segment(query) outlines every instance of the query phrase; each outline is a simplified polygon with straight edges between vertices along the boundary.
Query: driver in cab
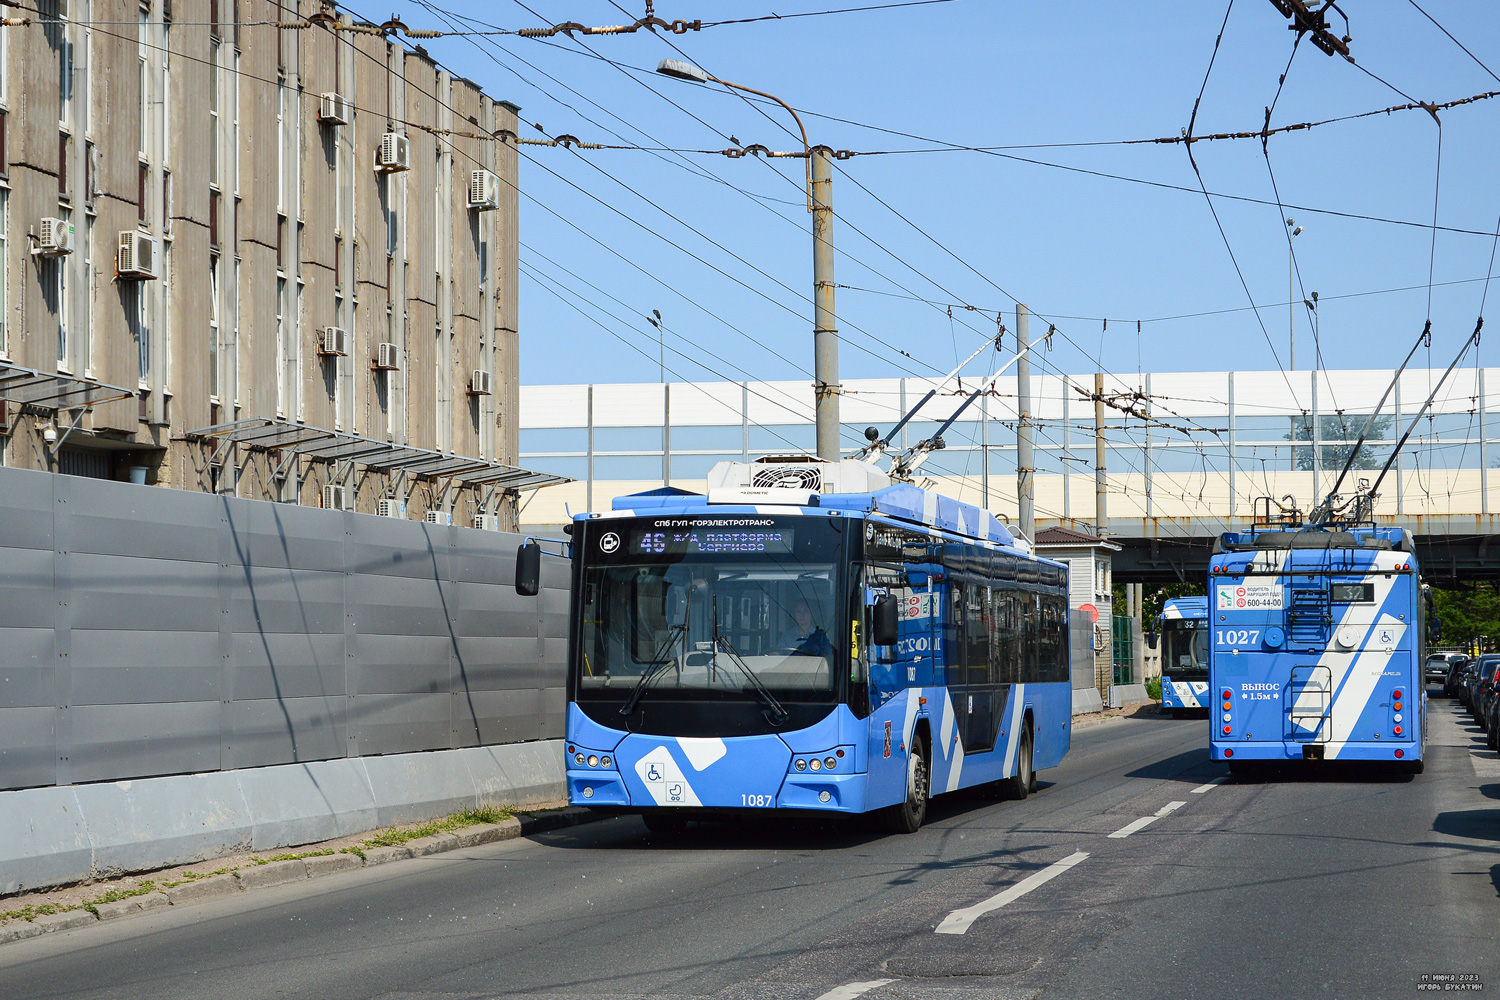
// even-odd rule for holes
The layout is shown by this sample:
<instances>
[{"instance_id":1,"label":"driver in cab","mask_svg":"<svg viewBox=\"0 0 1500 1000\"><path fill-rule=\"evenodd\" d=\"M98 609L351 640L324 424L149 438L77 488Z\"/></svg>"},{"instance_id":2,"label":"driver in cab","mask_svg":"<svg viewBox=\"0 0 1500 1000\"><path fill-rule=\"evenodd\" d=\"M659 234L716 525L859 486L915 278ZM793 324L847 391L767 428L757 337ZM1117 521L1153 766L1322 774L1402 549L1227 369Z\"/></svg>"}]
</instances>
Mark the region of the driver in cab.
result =
<instances>
[{"instance_id":1,"label":"driver in cab","mask_svg":"<svg viewBox=\"0 0 1500 1000\"><path fill-rule=\"evenodd\" d=\"M792 614L795 625L784 632L778 644L779 650L794 654L831 658L833 653L832 643L824 630L816 624L812 610L806 600L799 600L793 605Z\"/></svg>"}]
</instances>

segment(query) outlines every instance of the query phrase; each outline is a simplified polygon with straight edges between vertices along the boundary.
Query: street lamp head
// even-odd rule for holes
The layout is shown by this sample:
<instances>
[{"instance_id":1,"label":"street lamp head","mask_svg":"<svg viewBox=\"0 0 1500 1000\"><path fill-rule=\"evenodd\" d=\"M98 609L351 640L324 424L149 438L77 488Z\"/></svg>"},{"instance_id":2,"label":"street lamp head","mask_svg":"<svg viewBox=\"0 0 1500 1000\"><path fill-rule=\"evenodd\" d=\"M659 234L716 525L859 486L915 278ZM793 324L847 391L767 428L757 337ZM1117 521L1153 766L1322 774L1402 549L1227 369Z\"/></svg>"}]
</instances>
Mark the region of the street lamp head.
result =
<instances>
[{"instance_id":1,"label":"street lamp head","mask_svg":"<svg viewBox=\"0 0 1500 1000\"><path fill-rule=\"evenodd\" d=\"M708 83L711 77L705 72L692 64L679 60L663 59L657 67L657 73L671 77L701 83Z\"/></svg>"},{"instance_id":2,"label":"street lamp head","mask_svg":"<svg viewBox=\"0 0 1500 1000\"><path fill-rule=\"evenodd\" d=\"M1304 227L1298 226L1291 231L1291 236L1294 237L1301 235L1304 231Z\"/></svg>"},{"instance_id":3,"label":"street lamp head","mask_svg":"<svg viewBox=\"0 0 1500 1000\"><path fill-rule=\"evenodd\" d=\"M1315 290L1310 293L1312 301L1315 303L1317 303L1319 299L1319 293Z\"/></svg>"},{"instance_id":4,"label":"street lamp head","mask_svg":"<svg viewBox=\"0 0 1500 1000\"><path fill-rule=\"evenodd\" d=\"M1286 220L1286 226L1290 229L1295 227L1296 223L1294 218L1288 217Z\"/></svg>"},{"instance_id":5,"label":"street lamp head","mask_svg":"<svg viewBox=\"0 0 1500 1000\"><path fill-rule=\"evenodd\" d=\"M656 309L653 309L652 312L654 316L657 320L661 320L662 317L660 311ZM1316 293L1313 293L1315 299L1316 297Z\"/></svg>"},{"instance_id":6,"label":"street lamp head","mask_svg":"<svg viewBox=\"0 0 1500 1000\"><path fill-rule=\"evenodd\" d=\"M1316 311L1317 307L1315 299L1304 299L1304 307L1311 311Z\"/></svg>"}]
</instances>

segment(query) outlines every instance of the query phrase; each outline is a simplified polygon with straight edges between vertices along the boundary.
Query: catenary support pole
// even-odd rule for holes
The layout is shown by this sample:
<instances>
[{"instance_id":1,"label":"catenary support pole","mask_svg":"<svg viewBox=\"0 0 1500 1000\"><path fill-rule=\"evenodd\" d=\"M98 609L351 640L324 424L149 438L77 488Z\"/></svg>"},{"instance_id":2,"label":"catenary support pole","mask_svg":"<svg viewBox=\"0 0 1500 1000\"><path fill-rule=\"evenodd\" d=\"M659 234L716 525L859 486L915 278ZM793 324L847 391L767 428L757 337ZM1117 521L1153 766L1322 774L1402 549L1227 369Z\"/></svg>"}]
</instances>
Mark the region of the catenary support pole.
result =
<instances>
[{"instance_id":1,"label":"catenary support pole","mask_svg":"<svg viewBox=\"0 0 1500 1000\"><path fill-rule=\"evenodd\" d=\"M1024 304L1017 303L1017 374L1018 396L1017 450L1017 481L1020 529L1029 542L1035 539L1034 476L1035 472L1031 399L1031 368L1029 354L1029 308Z\"/></svg>"},{"instance_id":2,"label":"catenary support pole","mask_svg":"<svg viewBox=\"0 0 1500 1000\"><path fill-rule=\"evenodd\" d=\"M1107 537L1107 487L1105 430L1104 375L1096 373L1094 380L1095 447L1096 533L1100 538Z\"/></svg>"},{"instance_id":3,"label":"catenary support pole","mask_svg":"<svg viewBox=\"0 0 1500 1000\"><path fill-rule=\"evenodd\" d=\"M833 150L824 145L811 149L813 216L815 323L814 330L816 421L816 454L822 460L836 462L840 459L840 439L838 353L838 342L835 313L834 258L832 229L831 176Z\"/></svg>"}]
</instances>

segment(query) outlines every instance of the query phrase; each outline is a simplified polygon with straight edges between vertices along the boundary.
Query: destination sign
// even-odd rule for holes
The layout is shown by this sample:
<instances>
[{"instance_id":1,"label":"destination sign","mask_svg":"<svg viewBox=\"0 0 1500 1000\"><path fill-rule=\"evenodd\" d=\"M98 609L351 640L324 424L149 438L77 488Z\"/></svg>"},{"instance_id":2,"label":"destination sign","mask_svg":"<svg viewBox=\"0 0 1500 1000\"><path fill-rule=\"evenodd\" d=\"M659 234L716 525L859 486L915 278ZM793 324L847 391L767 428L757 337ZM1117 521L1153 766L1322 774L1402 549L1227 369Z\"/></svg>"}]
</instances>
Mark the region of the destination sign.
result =
<instances>
[{"instance_id":1,"label":"destination sign","mask_svg":"<svg viewBox=\"0 0 1500 1000\"><path fill-rule=\"evenodd\" d=\"M764 529L711 528L688 528L647 529L632 533L629 551L636 554L665 555L729 554L793 554L795 542L795 528Z\"/></svg>"}]
</instances>

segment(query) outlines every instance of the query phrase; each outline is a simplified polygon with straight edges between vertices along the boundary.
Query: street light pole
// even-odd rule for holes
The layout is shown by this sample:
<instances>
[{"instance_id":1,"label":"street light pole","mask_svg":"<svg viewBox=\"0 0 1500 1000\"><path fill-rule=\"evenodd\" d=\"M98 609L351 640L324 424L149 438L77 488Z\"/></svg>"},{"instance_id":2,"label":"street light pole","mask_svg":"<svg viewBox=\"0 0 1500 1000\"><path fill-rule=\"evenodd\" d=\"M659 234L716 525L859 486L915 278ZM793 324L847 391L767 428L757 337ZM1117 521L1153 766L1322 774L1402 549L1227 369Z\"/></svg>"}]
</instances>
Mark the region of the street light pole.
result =
<instances>
[{"instance_id":1,"label":"street light pole","mask_svg":"<svg viewBox=\"0 0 1500 1000\"><path fill-rule=\"evenodd\" d=\"M711 82L766 98L780 104L796 121L804 146L804 152L808 210L813 214L815 409L817 457L836 463L841 458L839 405L838 346L835 307L835 286L832 232L831 176L833 150L827 146L811 147L801 119L789 104L772 94L715 77L691 63L668 59L659 64L657 71L665 76L701 83Z\"/></svg>"},{"instance_id":2,"label":"street light pole","mask_svg":"<svg viewBox=\"0 0 1500 1000\"><path fill-rule=\"evenodd\" d=\"M660 364L660 381L665 385L664 346L664 323L659 310L653 309L651 317L647 317L647 321L658 330L659 336Z\"/></svg>"},{"instance_id":3,"label":"street light pole","mask_svg":"<svg viewBox=\"0 0 1500 1000\"><path fill-rule=\"evenodd\" d=\"M1296 226L1294 218L1287 218L1286 223L1289 230L1288 243L1289 283L1289 366L1290 370L1295 370L1295 320L1294 305L1295 301L1294 284L1294 256L1292 246L1292 240L1304 232L1304 227Z\"/></svg>"}]
</instances>

